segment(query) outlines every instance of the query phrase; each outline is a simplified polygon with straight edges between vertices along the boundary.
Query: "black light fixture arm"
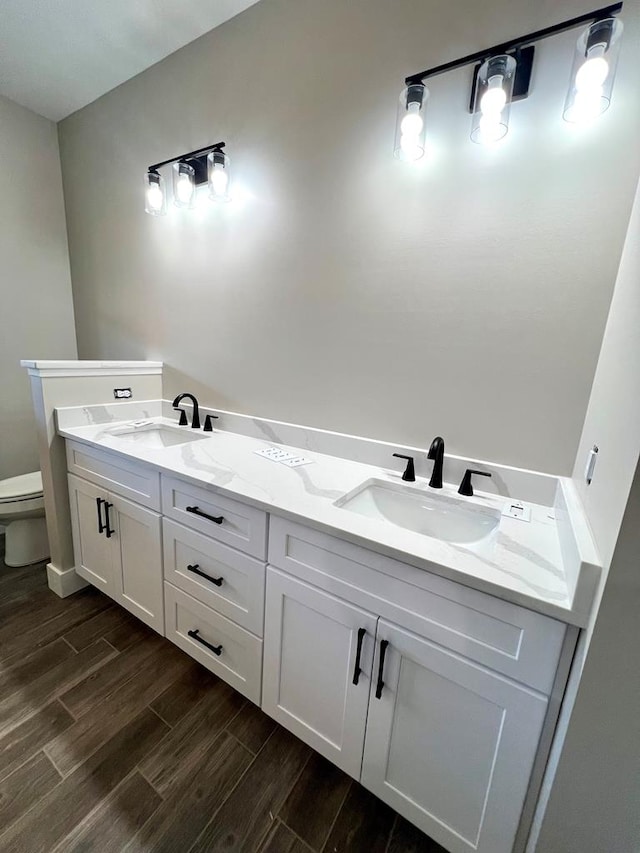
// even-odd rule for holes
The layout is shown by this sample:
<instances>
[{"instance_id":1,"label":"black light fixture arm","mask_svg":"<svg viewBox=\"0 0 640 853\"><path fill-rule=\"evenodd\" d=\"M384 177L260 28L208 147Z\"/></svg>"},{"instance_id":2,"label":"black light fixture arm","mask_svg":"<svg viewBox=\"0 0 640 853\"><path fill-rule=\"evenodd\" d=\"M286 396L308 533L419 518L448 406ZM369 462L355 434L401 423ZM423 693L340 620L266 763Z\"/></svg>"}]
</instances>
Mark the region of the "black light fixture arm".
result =
<instances>
[{"instance_id":1,"label":"black light fixture arm","mask_svg":"<svg viewBox=\"0 0 640 853\"><path fill-rule=\"evenodd\" d=\"M227 144L223 141L217 143L171 158L165 160L149 166L148 171L150 172L154 172L164 166L175 162L196 159L215 151L221 152Z\"/></svg>"},{"instance_id":2,"label":"black light fixture arm","mask_svg":"<svg viewBox=\"0 0 640 853\"><path fill-rule=\"evenodd\" d=\"M507 53L524 47L549 37L574 28L586 23L593 22L614 16L622 10L623 3L619 2L593 11L523 36L468 55L459 59L432 68L405 78L405 84L409 86L422 83L426 79L442 74L454 69L486 60L493 56Z\"/></svg>"}]
</instances>

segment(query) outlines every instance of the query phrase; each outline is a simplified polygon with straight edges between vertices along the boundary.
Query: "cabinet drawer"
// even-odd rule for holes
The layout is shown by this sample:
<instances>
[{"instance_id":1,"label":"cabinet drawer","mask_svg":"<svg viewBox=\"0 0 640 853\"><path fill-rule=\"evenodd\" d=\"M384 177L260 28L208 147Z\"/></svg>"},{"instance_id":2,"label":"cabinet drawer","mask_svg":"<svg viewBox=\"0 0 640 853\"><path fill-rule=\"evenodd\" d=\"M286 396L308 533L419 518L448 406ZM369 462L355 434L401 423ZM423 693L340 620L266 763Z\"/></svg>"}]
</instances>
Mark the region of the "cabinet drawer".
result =
<instances>
[{"instance_id":1,"label":"cabinet drawer","mask_svg":"<svg viewBox=\"0 0 640 853\"><path fill-rule=\"evenodd\" d=\"M67 441L66 446L68 471L142 505L155 510L160 510L160 473L145 466L72 441Z\"/></svg>"},{"instance_id":2,"label":"cabinet drawer","mask_svg":"<svg viewBox=\"0 0 640 853\"><path fill-rule=\"evenodd\" d=\"M165 518L163 525L164 567L165 579L215 610L258 636L263 636L265 564L221 543Z\"/></svg>"},{"instance_id":3,"label":"cabinet drawer","mask_svg":"<svg viewBox=\"0 0 640 853\"><path fill-rule=\"evenodd\" d=\"M164 515L173 519L221 542L236 548L259 559L265 559L266 549L267 518L264 512L229 498L218 495L211 491L170 477L162 476L162 502Z\"/></svg>"},{"instance_id":4,"label":"cabinet drawer","mask_svg":"<svg viewBox=\"0 0 640 853\"><path fill-rule=\"evenodd\" d=\"M285 571L393 621L420 635L487 667L549 695L552 688L566 630L561 622L373 552L323 533L271 515L269 544L269 562Z\"/></svg>"},{"instance_id":5,"label":"cabinet drawer","mask_svg":"<svg viewBox=\"0 0 640 853\"><path fill-rule=\"evenodd\" d=\"M262 667L262 641L183 591L165 581L165 603L166 637L215 674L256 704L260 703Z\"/></svg>"}]
</instances>

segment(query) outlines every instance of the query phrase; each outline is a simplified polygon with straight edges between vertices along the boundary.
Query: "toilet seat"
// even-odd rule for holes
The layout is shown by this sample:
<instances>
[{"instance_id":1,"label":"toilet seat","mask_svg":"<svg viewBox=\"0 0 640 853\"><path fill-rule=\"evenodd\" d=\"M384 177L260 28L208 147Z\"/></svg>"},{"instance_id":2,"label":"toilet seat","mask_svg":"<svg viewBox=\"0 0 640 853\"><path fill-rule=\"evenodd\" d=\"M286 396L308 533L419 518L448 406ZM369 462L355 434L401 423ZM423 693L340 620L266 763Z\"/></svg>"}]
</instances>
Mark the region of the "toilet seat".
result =
<instances>
[{"instance_id":1,"label":"toilet seat","mask_svg":"<svg viewBox=\"0 0 640 853\"><path fill-rule=\"evenodd\" d=\"M43 490L41 472L37 471L1 480L0 481L0 505L10 503L41 499L43 495Z\"/></svg>"}]
</instances>

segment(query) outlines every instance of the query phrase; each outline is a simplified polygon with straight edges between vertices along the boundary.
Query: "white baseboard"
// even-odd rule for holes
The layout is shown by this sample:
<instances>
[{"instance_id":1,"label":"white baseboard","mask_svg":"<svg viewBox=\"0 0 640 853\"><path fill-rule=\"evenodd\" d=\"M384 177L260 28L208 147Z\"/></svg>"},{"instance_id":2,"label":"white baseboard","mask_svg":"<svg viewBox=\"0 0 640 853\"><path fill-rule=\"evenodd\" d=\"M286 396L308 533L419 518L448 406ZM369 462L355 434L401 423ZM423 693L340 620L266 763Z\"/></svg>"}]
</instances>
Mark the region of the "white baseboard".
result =
<instances>
[{"instance_id":1,"label":"white baseboard","mask_svg":"<svg viewBox=\"0 0 640 853\"><path fill-rule=\"evenodd\" d=\"M87 582L77 574L73 568L62 570L49 563L47 566L48 587L61 598L67 597L83 588L90 586Z\"/></svg>"}]
</instances>

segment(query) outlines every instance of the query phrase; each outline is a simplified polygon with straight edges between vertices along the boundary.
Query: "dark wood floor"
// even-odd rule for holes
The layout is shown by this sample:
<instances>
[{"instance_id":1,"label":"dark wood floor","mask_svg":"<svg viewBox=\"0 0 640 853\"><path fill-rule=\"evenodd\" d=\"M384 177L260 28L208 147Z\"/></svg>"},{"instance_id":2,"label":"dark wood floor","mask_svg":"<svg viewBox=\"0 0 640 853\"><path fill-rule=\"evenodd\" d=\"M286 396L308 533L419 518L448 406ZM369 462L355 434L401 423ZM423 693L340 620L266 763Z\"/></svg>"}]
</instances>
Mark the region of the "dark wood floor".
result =
<instances>
[{"instance_id":1,"label":"dark wood floor","mask_svg":"<svg viewBox=\"0 0 640 853\"><path fill-rule=\"evenodd\" d=\"M161 851L168 853L207 853L214 851L257 853L444 853L441 848L218 679L95 590L87 589L64 601L48 590L44 567L7 569L0 556L0 852L5 853Z\"/></svg>"}]
</instances>

